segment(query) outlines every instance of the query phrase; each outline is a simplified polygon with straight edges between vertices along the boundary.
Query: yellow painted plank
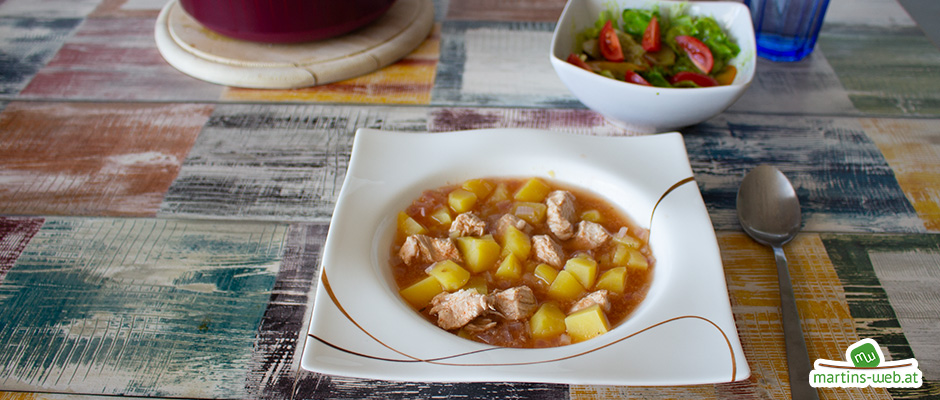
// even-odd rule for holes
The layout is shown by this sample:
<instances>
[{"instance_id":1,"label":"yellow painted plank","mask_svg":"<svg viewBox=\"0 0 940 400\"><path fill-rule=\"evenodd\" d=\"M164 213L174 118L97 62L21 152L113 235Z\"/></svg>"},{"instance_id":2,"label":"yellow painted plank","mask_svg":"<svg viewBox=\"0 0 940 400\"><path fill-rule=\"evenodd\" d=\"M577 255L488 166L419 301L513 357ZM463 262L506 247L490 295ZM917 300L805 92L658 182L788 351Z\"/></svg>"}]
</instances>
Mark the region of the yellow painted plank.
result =
<instances>
[{"instance_id":1,"label":"yellow painted plank","mask_svg":"<svg viewBox=\"0 0 940 400\"><path fill-rule=\"evenodd\" d=\"M789 398L788 376L779 307L779 294L775 261L771 250L753 241L742 232L729 232L718 235L735 317L744 350L752 370L752 379L774 398ZM811 361L821 358L843 361L846 348L860 339L856 333L841 284L819 236L814 234L802 234L785 247L795 294ZM821 398L891 398L885 389L866 388L825 388L819 390Z\"/></svg>"},{"instance_id":2,"label":"yellow painted plank","mask_svg":"<svg viewBox=\"0 0 940 400\"><path fill-rule=\"evenodd\" d=\"M38 399L37 395L32 393L18 392L0 392L0 400L31 400Z\"/></svg>"},{"instance_id":3,"label":"yellow painted plank","mask_svg":"<svg viewBox=\"0 0 940 400\"><path fill-rule=\"evenodd\" d=\"M937 120L913 119L862 119L861 123L867 133L879 148L894 172L899 184L924 224L927 230L933 232L940 232L940 143L937 139L940 125Z\"/></svg>"}]
</instances>

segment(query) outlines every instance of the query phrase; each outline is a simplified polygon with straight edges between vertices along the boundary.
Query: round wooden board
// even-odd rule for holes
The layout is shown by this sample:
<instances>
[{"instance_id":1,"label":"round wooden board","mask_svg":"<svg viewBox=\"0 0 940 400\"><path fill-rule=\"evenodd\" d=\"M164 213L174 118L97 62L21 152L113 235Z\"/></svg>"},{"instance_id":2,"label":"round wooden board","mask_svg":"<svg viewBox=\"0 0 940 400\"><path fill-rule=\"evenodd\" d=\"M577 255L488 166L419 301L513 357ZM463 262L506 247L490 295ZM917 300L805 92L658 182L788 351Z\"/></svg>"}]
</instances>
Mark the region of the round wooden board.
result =
<instances>
[{"instance_id":1,"label":"round wooden board","mask_svg":"<svg viewBox=\"0 0 940 400\"><path fill-rule=\"evenodd\" d=\"M278 89L300 88L325 84L366 74L393 63L406 55L422 43L432 29L434 13L432 0L397 0L387 13L369 25L346 35L320 41L292 44L267 44L234 39L220 35L204 27L184 11L177 1L170 1L160 13L155 26L155 38L158 49L166 61L180 71L196 78L221 85L249 88Z\"/></svg>"}]
</instances>

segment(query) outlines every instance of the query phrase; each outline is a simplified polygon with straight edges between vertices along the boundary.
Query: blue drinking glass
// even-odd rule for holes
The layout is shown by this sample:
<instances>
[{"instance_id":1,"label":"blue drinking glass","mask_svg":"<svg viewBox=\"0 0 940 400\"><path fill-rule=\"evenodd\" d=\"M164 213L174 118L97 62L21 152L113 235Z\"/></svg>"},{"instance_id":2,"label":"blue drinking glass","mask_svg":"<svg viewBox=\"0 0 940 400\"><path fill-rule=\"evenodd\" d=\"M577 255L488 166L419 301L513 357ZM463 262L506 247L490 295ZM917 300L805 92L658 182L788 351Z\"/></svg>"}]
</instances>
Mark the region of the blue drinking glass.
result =
<instances>
[{"instance_id":1,"label":"blue drinking glass","mask_svg":"<svg viewBox=\"0 0 940 400\"><path fill-rule=\"evenodd\" d=\"M754 27L758 56L775 61L800 61L813 51L830 0L745 0L744 3L749 7Z\"/></svg>"}]
</instances>

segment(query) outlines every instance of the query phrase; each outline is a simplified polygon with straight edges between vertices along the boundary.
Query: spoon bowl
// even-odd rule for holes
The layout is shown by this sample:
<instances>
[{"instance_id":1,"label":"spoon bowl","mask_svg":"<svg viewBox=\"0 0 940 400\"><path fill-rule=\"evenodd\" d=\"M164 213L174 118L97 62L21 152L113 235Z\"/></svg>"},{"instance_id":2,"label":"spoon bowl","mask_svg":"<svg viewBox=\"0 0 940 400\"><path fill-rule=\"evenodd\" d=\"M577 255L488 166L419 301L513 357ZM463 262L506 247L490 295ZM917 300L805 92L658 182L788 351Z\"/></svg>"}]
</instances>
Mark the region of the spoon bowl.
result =
<instances>
[{"instance_id":1,"label":"spoon bowl","mask_svg":"<svg viewBox=\"0 0 940 400\"><path fill-rule=\"evenodd\" d=\"M798 198L792 184L780 170L768 165L762 165L753 169L742 181L737 197L737 212L743 228L750 236L760 243L770 246L776 245L781 246L794 238L801 227L801 211Z\"/></svg>"},{"instance_id":2,"label":"spoon bowl","mask_svg":"<svg viewBox=\"0 0 940 400\"><path fill-rule=\"evenodd\" d=\"M796 305L786 257L782 246L794 238L801 227L801 209L793 186L783 173L774 167L762 164L749 172L742 181L736 199L738 216L744 231L758 242L772 247L776 261L781 302L781 312L786 349L791 397L795 399L818 399L818 394L815 388L809 385L809 376L812 365L809 359L803 334L799 312Z\"/></svg>"}]
</instances>

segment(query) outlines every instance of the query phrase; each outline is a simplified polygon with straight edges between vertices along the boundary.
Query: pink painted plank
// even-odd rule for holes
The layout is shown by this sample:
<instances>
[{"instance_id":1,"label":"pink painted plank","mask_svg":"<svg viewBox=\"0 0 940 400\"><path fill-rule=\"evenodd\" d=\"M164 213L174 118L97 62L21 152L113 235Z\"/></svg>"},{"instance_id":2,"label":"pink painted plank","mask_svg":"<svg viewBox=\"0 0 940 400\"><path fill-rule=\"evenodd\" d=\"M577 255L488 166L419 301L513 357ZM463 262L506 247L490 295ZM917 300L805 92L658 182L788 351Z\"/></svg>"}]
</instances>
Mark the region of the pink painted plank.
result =
<instances>
[{"instance_id":1,"label":"pink painted plank","mask_svg":"<svg viewBox=\"0 0 940 400\"><path fill-rule=\"evenodd\" d=\"M41 69L21 93L23 97L65 99L131 100L210 101L218 99L225 88L192 78L180 72L165 62L156 47L153 35L155 18L133 16L118 18L89 18L67 42L45 67Z\"/></svg>"}]
</instances>

